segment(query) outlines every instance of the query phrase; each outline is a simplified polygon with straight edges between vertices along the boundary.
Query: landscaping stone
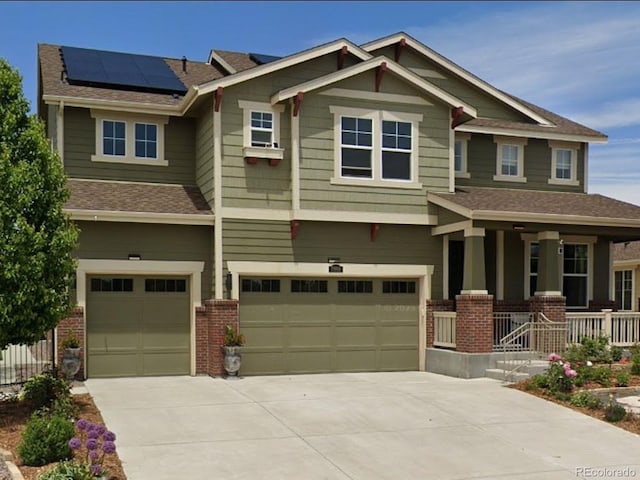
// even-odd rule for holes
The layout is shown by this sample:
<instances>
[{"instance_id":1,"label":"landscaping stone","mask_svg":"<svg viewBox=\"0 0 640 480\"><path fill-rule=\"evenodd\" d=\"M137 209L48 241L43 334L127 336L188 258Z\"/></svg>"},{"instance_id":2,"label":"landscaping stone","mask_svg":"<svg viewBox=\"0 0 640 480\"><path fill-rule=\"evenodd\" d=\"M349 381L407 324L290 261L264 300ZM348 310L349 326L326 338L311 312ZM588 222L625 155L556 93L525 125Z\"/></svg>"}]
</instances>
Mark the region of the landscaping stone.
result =
<instances>
[{"instance_id":1,"label":"landscaping stone","mask_svg":"<svg viewBox=\"0 0 640 480\"><path fill-rule=\"evenodd\" d=\"M628 397L623 397L616 399L617 403L624 407L627 411L636 414L640 414L640 396L626 396Z\"/></svg>"}]
</instances>

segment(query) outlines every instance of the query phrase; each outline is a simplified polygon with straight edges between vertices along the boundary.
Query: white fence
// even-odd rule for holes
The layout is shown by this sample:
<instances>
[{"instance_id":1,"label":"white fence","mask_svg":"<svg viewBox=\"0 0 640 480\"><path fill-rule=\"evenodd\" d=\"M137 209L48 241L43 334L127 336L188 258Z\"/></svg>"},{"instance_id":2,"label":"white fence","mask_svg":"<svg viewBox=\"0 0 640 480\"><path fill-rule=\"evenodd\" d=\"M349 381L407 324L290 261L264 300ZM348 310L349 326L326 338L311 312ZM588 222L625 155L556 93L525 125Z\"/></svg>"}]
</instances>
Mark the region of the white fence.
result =
<instances>
[{"instance_id":1,"label":"white fence","mask_svg":"<svg viewBox=\"0 0 640 480\"><path fill-rule=\"evenodd\" d=\"M434 346L452 348L456 348L456 312L434 312L433 316L434 320Z\"/></svg>"},{"instance_id":2,"label":"white fence","mask_svg":"<svg viewBox=\"0 0 640 480\"><path fill-rule=\"evenodd\" d=\"M601 335L608 337L612 345L623 346L631 346L635 343L640 343L640 312L615 312L606 309L601 312L587 312L583 313L567 312L566 317L569 327L568 343L578 343L583 337L596 338Z\"/></svg>"}]
</instances>

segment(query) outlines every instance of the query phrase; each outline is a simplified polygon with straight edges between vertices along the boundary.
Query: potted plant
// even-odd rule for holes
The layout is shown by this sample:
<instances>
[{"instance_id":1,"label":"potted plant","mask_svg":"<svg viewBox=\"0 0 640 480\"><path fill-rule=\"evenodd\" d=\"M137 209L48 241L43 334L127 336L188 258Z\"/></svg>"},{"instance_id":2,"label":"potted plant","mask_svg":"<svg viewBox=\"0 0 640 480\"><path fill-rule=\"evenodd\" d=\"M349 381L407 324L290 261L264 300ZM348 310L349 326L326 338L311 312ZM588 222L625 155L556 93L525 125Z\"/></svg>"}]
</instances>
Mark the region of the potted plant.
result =
<instances>
[{"instance_id":1,"label":"potted plant","mask_svg":"<svg viewBox=\"0 0 640 480\"><path fill-rule=\"evenodd\" d=\"M245 337L236 331L232 325L226 325L226 330L223 342L224 359L223 366L229 377L237 377L241 364L241 351L242 347L245 343Z\"/></svg>"},{"instance_id":2,"label":"potted plant","mask_svg":"<svg viewBox=\"0 0 640 480\"><path fill-rule=\"evenodd\" d=\"M81 349L79 340L73 332L74 331L69 330L66 336L61 343L63 349L63 353L61 365L61 368L67 380L73 380L74 376L78 373L81 363L80 353Z\"/></svg>"}]
</instances>

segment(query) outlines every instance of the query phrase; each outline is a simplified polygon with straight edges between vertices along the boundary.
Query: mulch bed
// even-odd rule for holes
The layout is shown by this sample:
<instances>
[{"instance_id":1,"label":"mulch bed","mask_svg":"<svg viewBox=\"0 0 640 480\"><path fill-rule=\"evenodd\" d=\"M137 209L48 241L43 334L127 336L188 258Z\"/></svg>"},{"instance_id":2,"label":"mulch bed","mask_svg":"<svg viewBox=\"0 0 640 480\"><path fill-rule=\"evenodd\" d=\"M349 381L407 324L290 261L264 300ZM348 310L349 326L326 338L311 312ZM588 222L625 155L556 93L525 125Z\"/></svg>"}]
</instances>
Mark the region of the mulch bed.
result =
<instances>
[{"instance_id":1,"label":"mulch bed","mask_svg":"<svg viewBox=\"0 0 640 480\"><path fill-rule=\"evenodd\" d=\"M577 407L566 401L560 400L554 396L547 394L543 389L534 389L528 390L527 386L530 380L526 380L516 384L508 386L524 392L569 408L628 431L640 435L640 416L629 414L623 420L613 423L605 421L604 409L600 408L595 410L584 407ZM590 390L603 388L600 384L589 382L582 387L574 391L585 390ZM631 376L631 380L629 386L640 386L640 376Z\"/></svg>"},{"instance_id":2,"label":"mulch bed","mask_svg":"<svg viewBox=\"0 0 640 480\"><path fill-rule=\"evenodd\" d=\"M52 468L55 464L51 464L41 467L30 467L22 465L17 453L17 447L21 440L23 430L32 412L31 408L23 402L13 401L0 402L0 447L13 453L17 465L26 480L37 480L39 475ZM89 394L72 395L72 401L77 408L79 418L84 418L93 423L104 423L101 415ZM108 455L105 459L104 466L110 473L109 480L127 480L116 451L116 455ZM0 467L0 479L2 479L2 467ZM118 442L116 438L116 447Z\"/></svg>"}]
</instances>

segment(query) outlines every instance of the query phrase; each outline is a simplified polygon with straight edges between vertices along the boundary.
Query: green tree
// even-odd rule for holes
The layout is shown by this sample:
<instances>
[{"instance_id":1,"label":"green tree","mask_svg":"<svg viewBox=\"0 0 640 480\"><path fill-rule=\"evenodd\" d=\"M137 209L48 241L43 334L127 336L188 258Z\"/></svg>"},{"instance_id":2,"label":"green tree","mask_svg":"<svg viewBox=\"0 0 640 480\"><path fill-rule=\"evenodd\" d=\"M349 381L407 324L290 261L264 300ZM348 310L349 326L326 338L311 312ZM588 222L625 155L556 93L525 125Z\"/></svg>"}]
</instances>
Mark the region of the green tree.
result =
<instances>
[{"instance_id":1,"label":"green tree","mask_svg":"<svg viewBox=\"0 0 640 480\"><path fill-rule=\"evenodd\" d=\"M23 93L21 75L0 57L0 351L9 344L32 343L39 340L65 316L69 308L69 287L73 277L74 263L70 253L77 243L77 230L62 209L69 194L65 186L65 175L58 155L54 153L47 139L43 122L34 115L29 115L29 105Z\"/></svg>"}]
</instances>

